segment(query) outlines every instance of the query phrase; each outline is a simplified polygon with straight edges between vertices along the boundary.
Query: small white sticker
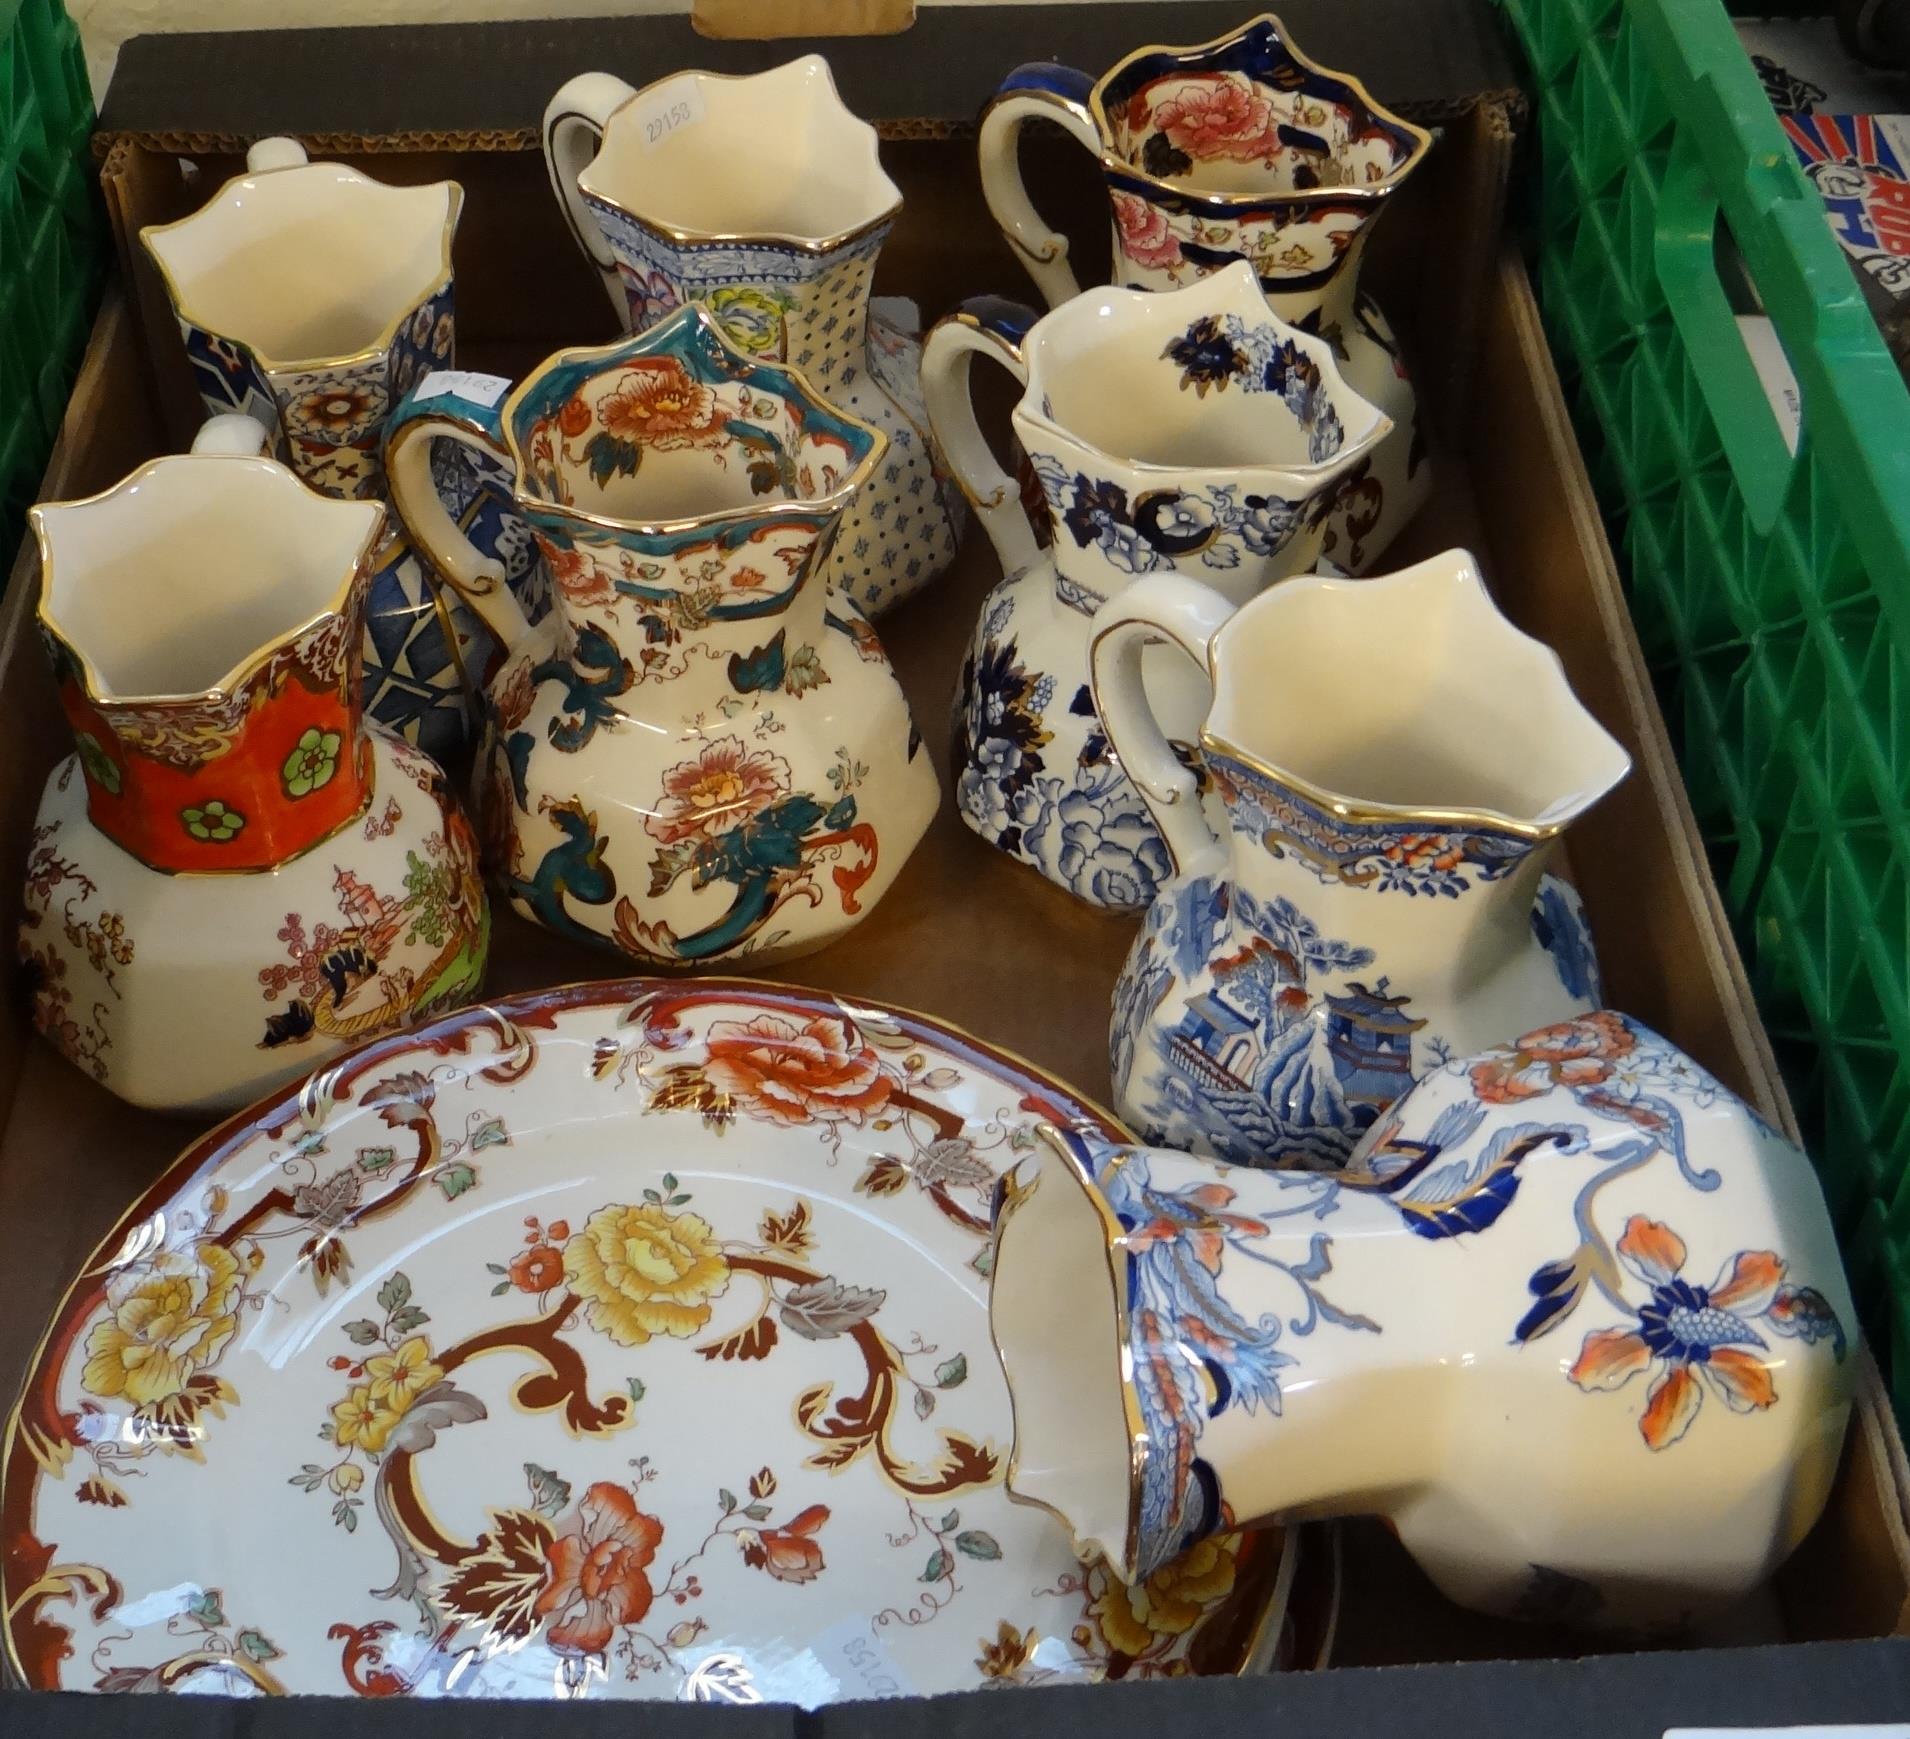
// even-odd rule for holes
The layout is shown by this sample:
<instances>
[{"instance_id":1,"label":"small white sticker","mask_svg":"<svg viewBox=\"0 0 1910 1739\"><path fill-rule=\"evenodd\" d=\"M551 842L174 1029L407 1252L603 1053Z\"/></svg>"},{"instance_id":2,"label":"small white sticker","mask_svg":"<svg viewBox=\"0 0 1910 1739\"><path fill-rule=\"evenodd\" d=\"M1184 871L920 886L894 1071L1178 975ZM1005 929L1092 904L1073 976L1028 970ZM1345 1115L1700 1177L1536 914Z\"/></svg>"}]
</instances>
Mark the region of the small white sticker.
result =
<instances>
[{"instance_id":1,"label":"small white sticker","mask_svg":"<svg viewBox=\"0 0 1910 1739\"><path fill-rule=\"evenodd\" d=\"M1753 1735L1783 1736L1787 1739L1910 1739L1910 1724L1876 1724L1872 1725L1813 1725L1778 1728L1735 1728L1667 1729L1663 1739L1747 1739Z\"/></svg>"},{"instance_id":2,"label":"small white sticker","mask_svg":"<svg viewBox=\"0 0 1910 1739\"><path fill-rule=\"evenodd\" d=\"M632 121L646 150L655 148L672 135L701 121L705 114L705 101L700 83L692 79L678 82L655 93L633 108Z\"/></svg>"},{"instance_id":3,"label":"small white sticker","mask_svg":"<svg viewBox=\"0 0 1910 1739\"><path fill-rule=\"evenodd\" d=\"M416 390L419 397L452 394L487 408L494 407L511 387L509 379L471 371L448 370L429 373L418 384Z\"/></svg>"},{"instance_id":4,"label":"small white sticker","mask_svg":"<svg viewBox=\"0 0 1910 1739\"><path fill-rule=\"evenodd\" d=\"M808 1652L837 1682L838 1696L845 1701L916 1695L915 1687L881 1642L872 1635L868 1620L850 1617L826 1631L810 1642Z\"/></svg>"},{"instance_id":5,"label":"small white sticker","mask_svg":"<svg viewBox=\"0 0 1910 1739\"><path fill-rule=\"evenodd\" d=\"M1770 319L1760 315L1737 315L1737 324L1789 451L1795 456L1798 449L1802 419L1801 396L1796 378Z\"/></svg>"}]
</instances>

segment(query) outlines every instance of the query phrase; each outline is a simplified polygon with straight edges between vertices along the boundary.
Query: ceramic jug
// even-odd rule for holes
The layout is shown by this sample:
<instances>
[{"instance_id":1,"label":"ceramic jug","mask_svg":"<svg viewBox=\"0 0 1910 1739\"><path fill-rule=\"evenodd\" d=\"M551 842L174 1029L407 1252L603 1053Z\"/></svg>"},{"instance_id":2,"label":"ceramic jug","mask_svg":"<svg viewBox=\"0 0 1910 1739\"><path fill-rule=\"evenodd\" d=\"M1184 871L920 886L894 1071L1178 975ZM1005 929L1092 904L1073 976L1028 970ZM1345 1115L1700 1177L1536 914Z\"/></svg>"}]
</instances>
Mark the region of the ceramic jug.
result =
<instances>
[{"instance_id":1,"label":"ceramic jug","mask_svg":"<svg viewBox=\"0 0 1910 1739\"><path fill-rule=\"evenodd\" d=\"M543 138L552 183L578 243L600 272L624 328L639 333L687 300L707 305L730 342L762 358L793 364L837 407L877 427L888 437L888 456L856 494L826 569L831 583L872 617L923 588L954 560L963 518L960 495L948 485L921 409L915 312L901 303L901 322L869 301L876 259L900 208L901 194L880 165L875 130L842 105L826 60L814 54L746 78L687 71L637 90L606 73L582 74L562 87L546 110Z\"/></svg>"},{"instance_id":2,"label":"ceramic jug","mask_svg":"<svg viewBox=\"0 0 1910 1739\"><path fill-rule=\"evenodd\" d=\"M933 428L1000 559L1004 577L985 598L959 681L953 754L958 810L973 831L1094 906L1143 909L1166 872L1166 852L1139 796L1111 754L1088 690L1088 628L1095 609L1147 572L1200 575L1236 604L1314 561L1332 488L1374 450L1390 423L1343 383L1327 343L1297 333L1269 314L1245 262L1172 293L1092 290L1038 320L1031 309L996 298L975 299L934 328L925 351L923 382ZM980 434L969 394L969 366L977 353L1001 362L1025 387L1012 424L1038 484L1053 534L1041 548L1026 506ZM1191 739L1205 702L1198 678L1165 653L1149 673L1150 692L1171 735Z\"/></svg>"},{"instance_id":3,"label":"ceramic jug","mask_svg":"<svg viewBox=\"0 0 1910 1739\"><path fill-rule=\"evenodd\" d=\"M135 1105L203 1113L237 1107L352 1044L462 1002L480 983L490 928L474 839L434 761L363 715L360 641L385 511L378 502L326 500L262 453L267 431L236 414L207 422L192 453L149 462L101 496L31 510L44 568L38 616L76 749L48 778L30 843L20 944L36 1026L69 1058Z\"/></svg>"},{"instance_id":4,"label":"ceramic jug","mask_svg":"<svg viewBox=\"0 0 1910 1739\"><path fill-rule=\"evenodd\" d=\"M1117 981L1110 1034L1116 1111L1146 1140L1254 1165L1335 1165L1412 1080L1445 1059L1597 1006L1598 986L1593 948L1576 895L1545 868L1562 830L1626 775L1630 757L1573 696L1556 655L1498 612L1470 555L1454 551L1389 576L1362 581L1299 576L1235 611L1222 595L1183 578L1149 577L1096 614L1091 657L1095 698L1113 750L1151 809L1173 863ZM1199 732L1202 770L1227 824L1216 832L1191 773L1164 739L1140 680L1142 646L1162 639L1210 674L1213 700Z\"/></svg>"},{"instance_id":5,"label":"ceramic jug","mask_svg":"<svg viewBox=\"0 0 1910 1739\"><path fill-rule=\"evenodd\" d=\"M997 1209L990 1324L1015 1403L1010 1493L1055 1511L1126 1580L1141 1581L1212 1530L1333 1515L1379 1514L1450 1599L1501 1615L1592 1625L1653 1626L1687 1621L1758 1586L1811 1529L1833 1485L1852 1394L1854 1316L1824 1200L1807 1157L1672 1045L1626 1016L1601 1010L1441 1066L1374 1129L1343 1171L1253 1170L1053 1129L1003 1183Z\"/></svg>"},{"instance_id":6,"label":"ceramic jug","mask_svg":"<svg viewBox=\"0 0 1910 1739\"><path fill-rule=\"evenodd\" d=\"M517 910L562 934L612 945L648 965L761 964L818 948L859 921L889 887L937 807L938 784L884 650L864 616L825 583L827 552L845 511L882 462L881 432L829 405L795 370L749 357L727 343L706 310L692 303L632 340L557 353L518 384L467 377L460 392L418 390L395 416L389 450L395 504L420 543L511 649L492 684L480 824L493 865ZM510 466L516 505L551 571L557 608L533 630L498 573L461 534L434 489L429 452L439 435L474 445Z\"/></svg>"},{"instance_id":7,"label":"ceramic jug","mask_svg":"<svg viewBox=\"0 0 1910 1739\"><path fill-rule=\"evenodd\" d=\"M1392 327L1358 285L1359 262L1372 221L1430 148L1431 136L1377 104L1355 78L1319 67L1299 52L1279 20L1265 14L1217 41L1190 47L1148 46L1131 53L1098 80L1064 66L1036 62L1011 72L983 117L979 145L982 184L991 212L1052 307L1078 293L1066 241L1034 210L1017 163L1020 131L1030 118L1056 122L1099 161L1112 206L1115 278L1122 283L1156 290L1181 285L1241 258L1251 261L1275 314L1332 344L1347 383L1393 419L1393 433L1343 485L1327 522L1324 553L1349 573L1369 571L1432 488L1416 400Z\"/></svg>"},{"instance_id":8,"label":"ceramic jug","mask_svg":"<svg viewBox=\"0 0 1910 1739\"><path fill-rule=\"evenodd\" d=\"M272 432L273 452L315 489L342 499L384 499L382 444L387 415L423 373L452 367L454 345L452 242L463 196L456 182L392 187L336 163L311 163L295 140L274 137L252 146L244 174L226 183L203 208L178 222L142 229L141 238L165 282L206 412L250 414ZM443 759L455 756L470 736L478 694L502 653L480 622L408 543L394 536L379 557L365 613L364 670L369 714ZM508 514L508 484L495 467L453 449L444 455L442 484L469 536L501 562L535 614L546 597L529 538Z\"/></svg>"}]
</instances>

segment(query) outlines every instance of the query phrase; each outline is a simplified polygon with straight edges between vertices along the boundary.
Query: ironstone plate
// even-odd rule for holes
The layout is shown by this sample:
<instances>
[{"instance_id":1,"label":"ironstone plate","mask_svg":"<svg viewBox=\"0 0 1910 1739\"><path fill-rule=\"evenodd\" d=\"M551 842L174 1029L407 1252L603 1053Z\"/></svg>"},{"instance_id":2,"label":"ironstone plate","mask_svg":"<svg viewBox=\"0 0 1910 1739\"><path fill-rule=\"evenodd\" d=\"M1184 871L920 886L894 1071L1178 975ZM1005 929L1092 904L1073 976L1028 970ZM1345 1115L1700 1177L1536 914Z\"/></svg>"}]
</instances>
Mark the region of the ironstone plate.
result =
<instances>
[{"instance_id":1,"label":"ironstone plate","mask_svg":"<svg viewBox=\"0 0 1910 1739\"><path fill-rule=\"evenodd\" d=\"M1045 1120L1121 1133L1104 1114L1031 1068L925 1018L747 981L637 980L512 997L370 1045L201 1140L135 1206L76 1280L35 1361L5 1441L0 1592L10 1669L33 1688L825 1701L1006 1684L1239 1670L1261 1651L1294 1555L1272 1534L1211 1543L1131 1592L1072 1555L1065 1529L1002 1492L1011 1418L985 1315L993 1182Z\"/></svg>"}]
</instances>

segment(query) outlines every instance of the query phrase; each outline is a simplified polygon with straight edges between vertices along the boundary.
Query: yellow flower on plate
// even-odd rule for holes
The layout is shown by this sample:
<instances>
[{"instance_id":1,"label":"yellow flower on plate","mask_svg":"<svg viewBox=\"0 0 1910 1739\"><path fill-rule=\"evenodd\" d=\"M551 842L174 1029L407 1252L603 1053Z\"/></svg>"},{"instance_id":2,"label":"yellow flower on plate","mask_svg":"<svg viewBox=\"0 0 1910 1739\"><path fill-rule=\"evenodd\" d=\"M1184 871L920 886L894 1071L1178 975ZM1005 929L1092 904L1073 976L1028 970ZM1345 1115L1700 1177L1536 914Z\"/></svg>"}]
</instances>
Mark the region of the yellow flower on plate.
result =
<instances>
[{"instance_id":1,"label":"yellow flower on plate","mask_svg":"<svg viewBox=\"0 0 1910 1739\"><path fill-rule=\"evenodd\" d=\"M727 1289L730 1270L709 1224L694 1213L673 1214L658 1204L614 1205L601 1209L563 1246L564 1270L571 1291L590 1305L590 1323L623 1346L640 1346L656 1335L684 1339L704 1328L712 1314L709 1301Z\"/></svg>"},{"instance_id":2,"label":"yellow flower on plate","mask_svg":"<svg viewBox=\"0 0 1910 1739\"><path fill-rule=\"evenodd\" d=\"M332 1490L339 1495L346 1495L356 1491L362 1486L364 1475L362 1469L353 1462L345 1462L333 1467L329 1472L327 1480Z\"/></svg>"},{"instance_id":3,"label":"yellow flower on plate","mask_svg":"<svg viewBox=\"0 0 1910 1739\"><path fill-rule=\"evenodd\" d=\"M335 1442L342 1447L358 1446L374 1454L382 1451L392 1430L403 1416L402 1408L381 1405L373 1399L369 1385L360 1385L351 1389L346 1398L331 1407Z\"/></svg>"},{"instance_id":4,"label":"yellow flower on plate","mask_svg":"<svg viewBox=\"0 0 1910 1739\"><path fill-rule=\"evenodd\" d=\"M236 1330L243 1286L238 1262L228 1250L214 1243L201 1243L185 1250L169 1250L114 1277L107 1287L106 1314L89 1332L81 1381L88 1393L107 1399L125 1398L140 1407L161 1404L182 1395L191 1379L215 1363Z\"/></svg>"},{"instance_id":5,"label":"yellow flower on plate","mask_svg":"<svg viewBox=\"0 0 1910 1739\"><path fill-rule=\"evenodd\" d=\"M1201 1541L1136 1586L1123 1585L1103 1567L1100 1572L1102 1588L1089 1607L1110 1647L1132 1657L1143 1653L1157 1638L1182 1635L1234 1587L1238 1541L1235 1535L1218 1535Z\"/></svg>"},{"instance_id":6,"label":"yellow flower on plate","mask_svg":"<svg viewBox=\"0 0 1910 1739\"><path fill-rule=\"evenodd\" d=\"M431 1361L428 1343L423 1336L413 1336L401 1343L393 1353L372 1357L366 1361L365 1368L370 1379L370 1398L376 1403L401 1415L419 1396L444 1376L442 1368Z\"/></svg>"}]
</instances>

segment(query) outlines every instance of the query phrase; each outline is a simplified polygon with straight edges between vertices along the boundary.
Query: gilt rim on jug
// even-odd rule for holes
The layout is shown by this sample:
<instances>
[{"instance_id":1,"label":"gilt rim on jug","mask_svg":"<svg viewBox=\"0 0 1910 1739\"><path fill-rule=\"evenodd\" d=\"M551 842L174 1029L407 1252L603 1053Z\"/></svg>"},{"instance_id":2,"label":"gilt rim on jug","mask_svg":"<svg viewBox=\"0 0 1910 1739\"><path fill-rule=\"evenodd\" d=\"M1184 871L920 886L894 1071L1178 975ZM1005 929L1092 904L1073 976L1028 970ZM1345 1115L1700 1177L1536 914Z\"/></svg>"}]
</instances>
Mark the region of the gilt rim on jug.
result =
<instances>
[{"instance_id":1,"label":"gilt rim on jug","mask_svg":"<svg viewBox=\"0 0 1910 1739\"><path fill-rule=\"evenodd\" d=\"M421 304L439 295L454 280L453 241L464 198L462 185L453 179L407 187L380 181L346 165L320 159L273 170L244 170L225 181L214 195L195 211L169 223L143 226L138 233L148 257L159 274L176 316L196 328L235 346L267 376L312 372L375 363L385 357ZM258 346L233 336L199 316L152 239L173 234L201 220L226 194L246 183L311 169L339 171L357 184L390 194L409 194L433 188L446 189L447 199L442 225L439 268L430 283L382 328L376 338L361 348L332 355L276 359Z\"/></svg>"}]
</instances>

